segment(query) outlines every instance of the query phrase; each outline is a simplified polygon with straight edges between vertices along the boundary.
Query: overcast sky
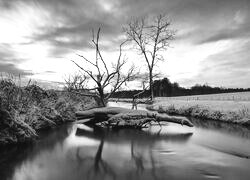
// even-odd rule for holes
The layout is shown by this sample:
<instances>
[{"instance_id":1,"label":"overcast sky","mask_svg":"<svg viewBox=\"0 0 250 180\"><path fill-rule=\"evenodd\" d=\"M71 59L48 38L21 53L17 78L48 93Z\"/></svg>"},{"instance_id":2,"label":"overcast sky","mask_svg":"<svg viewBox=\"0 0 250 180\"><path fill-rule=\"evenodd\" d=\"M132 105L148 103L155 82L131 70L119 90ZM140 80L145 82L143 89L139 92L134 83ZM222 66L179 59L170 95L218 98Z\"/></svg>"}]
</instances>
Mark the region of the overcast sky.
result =
<instances>
[{"instance_id":1,"label":"overcast sky","mask_svg":"<svg viewBox=\"0 0 250 180\"><path fill-rule=\"evenodd\" d=\"M171 46L165 54L166 61L160 64L157 70L172 81L176 81L182 86L188 87L198 83L202 84L207 83L212 86L235 87L250 87L250 0L244 0L131 0L0 0L0 72L19 74L25 77L43 80L56 81L63 81L63 76L78 70L70 60L77 58L75 53L81 53L87 56L91 53L91 29L101 27L101 38L105 57L110 61L115 57L117 48L123 37L122 27L130 18L161 13L167 13L172 22L172 28L177 30L175 40L171 42ZM133 61L137 66L143 63L136 52L126 52L129 61Z\"/></svg>"}]
</instances>

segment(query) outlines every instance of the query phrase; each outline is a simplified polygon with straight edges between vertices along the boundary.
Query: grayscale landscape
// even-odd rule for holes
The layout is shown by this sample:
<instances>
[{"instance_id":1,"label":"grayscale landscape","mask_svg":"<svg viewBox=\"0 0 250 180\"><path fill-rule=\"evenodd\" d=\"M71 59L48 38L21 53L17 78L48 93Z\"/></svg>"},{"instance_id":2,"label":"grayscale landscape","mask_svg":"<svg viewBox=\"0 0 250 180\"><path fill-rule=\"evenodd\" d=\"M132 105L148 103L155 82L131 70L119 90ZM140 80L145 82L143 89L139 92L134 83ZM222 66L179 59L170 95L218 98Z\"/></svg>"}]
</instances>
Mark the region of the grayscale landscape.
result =
<instances>
[{"instance_id":1,"label":"grayscale landscape","mask_svg":"<svg viewBox=\"0 0 250 180\"><path fill-rule=\"evenodd\" d=\"M0 180L77 180L81 179L96 180L161 180L165 179L178 180L222 179L229 180L248 180L250 176L250 13L250 0L93 0L0 0Z\"/></svg>"}]
</instances>

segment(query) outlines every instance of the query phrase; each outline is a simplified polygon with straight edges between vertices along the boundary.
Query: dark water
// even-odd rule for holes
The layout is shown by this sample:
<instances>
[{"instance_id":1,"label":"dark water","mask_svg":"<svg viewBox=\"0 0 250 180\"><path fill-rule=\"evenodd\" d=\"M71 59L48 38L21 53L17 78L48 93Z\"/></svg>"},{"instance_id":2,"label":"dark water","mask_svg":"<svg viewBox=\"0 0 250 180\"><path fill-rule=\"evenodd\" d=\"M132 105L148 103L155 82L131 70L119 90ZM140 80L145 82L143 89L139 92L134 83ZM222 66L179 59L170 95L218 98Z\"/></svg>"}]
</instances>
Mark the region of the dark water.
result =
<instances>
[{"instance_id":1,"label":"dark water","mask_svg":"<svg viewBox=\"0 0 250 180\"><path fill-rule=\"evenodd\" d=\"M131 180L144 179L153 179L157 180L164 179L233 179L231 180L243 179L250 180L250 130L243 127L208 121L197 120L193 119L195 127L191 128L175 124L169 124L161 127L153 126L146 131L128 130L110 131L74 124L65 125L53 131L45 132L41 133L42 138L34 144L2 149L0 151L0 180L68 180L91 179L127 179ZM112 105L127 106L125 103Z\"/></svg>"}]
</instances>

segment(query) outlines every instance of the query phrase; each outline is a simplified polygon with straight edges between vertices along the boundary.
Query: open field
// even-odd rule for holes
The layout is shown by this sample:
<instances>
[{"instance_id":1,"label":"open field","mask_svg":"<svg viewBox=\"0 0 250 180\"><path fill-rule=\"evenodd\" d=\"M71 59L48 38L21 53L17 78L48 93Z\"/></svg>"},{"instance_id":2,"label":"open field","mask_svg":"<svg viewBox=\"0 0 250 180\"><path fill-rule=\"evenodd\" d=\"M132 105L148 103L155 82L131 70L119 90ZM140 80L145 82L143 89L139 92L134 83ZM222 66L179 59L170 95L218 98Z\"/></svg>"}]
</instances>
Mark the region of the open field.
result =
<instances>
[{"instance_id":1,"label":"open field","mask_svg":"<svg viewBox=\"0 0 250 180\"><path fill-rule=\"evenodd\" d=\"M248 91L249 92L245 92L227 93L214 94L202 95L197 95L185 96L169 97L165 97L155 98L159 101L161 98L163 101L168 100L188 100L186 101L193 100L200 100L217 101L250 101L250 92Z\"/></svg>"},{"instance_id":2,"label":"open field","mask_svg":"<svg viewBox=\"0 0 250 180\"><path fill-rule=\"evenodd\" d=\"M175 114L196 117L204 119L209 119L222 121L242 124L245 125L250 125L250 92L241 92L237 93L227 93L219 94L203 95L191 96L169 97L160 97L156 98L154 104L148 107L148 109L155 110L162 112L165 112L171 114Z\"/></svg>"}]
</instances>

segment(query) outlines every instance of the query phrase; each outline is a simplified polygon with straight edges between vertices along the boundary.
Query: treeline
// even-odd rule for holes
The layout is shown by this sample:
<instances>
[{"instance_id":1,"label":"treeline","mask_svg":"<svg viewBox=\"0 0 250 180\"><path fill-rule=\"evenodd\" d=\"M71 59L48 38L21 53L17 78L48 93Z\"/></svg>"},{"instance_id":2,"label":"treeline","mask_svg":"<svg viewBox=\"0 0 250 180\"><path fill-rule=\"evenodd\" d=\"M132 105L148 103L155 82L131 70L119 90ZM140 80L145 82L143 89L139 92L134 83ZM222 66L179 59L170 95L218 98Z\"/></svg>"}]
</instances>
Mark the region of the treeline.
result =
<instances>
[{"instance_id":1,"label":"treeline","mask_svg":"<svg viewBox=\"0 0 250 180\"><path fill-rule=\"evenodd\" d=\"M241 88L230 88L216 87L212 87L206 84L204 85L197 84L193 86L190 88L186 88L182 87L177 83L176 82L172 83L170 81L168 78L164 78L159 80L155 80L153 84L153 88L154 96L159 97L183 96L194 95L210 94L225 93L239 92L250 91L250 88L245 89ZM136 94L142 91L140 90L131 90L127 91L120 91L116 92L113 96L113 98L131 98ZM140 94L139 98L149 97L150 93L147 89L144 93Z\"/></svg>"}]
</instances>

